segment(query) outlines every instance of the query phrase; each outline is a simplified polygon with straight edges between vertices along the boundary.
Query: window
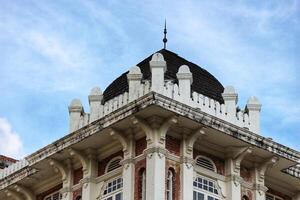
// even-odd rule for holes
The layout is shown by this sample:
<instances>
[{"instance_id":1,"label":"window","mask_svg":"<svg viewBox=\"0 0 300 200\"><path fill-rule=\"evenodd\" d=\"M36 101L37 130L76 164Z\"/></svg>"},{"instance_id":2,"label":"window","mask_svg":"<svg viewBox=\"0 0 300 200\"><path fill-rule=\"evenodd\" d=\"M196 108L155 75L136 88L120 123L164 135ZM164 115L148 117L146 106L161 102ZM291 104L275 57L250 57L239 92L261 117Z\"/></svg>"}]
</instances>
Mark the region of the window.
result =
<instances>
[{"instance_id":1,"label":"window","mask_svg":"<svg viewBox=\"0 0 300 200\"><path fill-rule=\"evenodd\" d=\"M61 200L62 199L62 195L57 191L58 192L55 192L45 197L44 200Z\"/></svg>"},{"instance_id":2,"label":"window","mask_svg":"<svg viewBox=\"0 0 300 200\"><path fill-rule=\"evenodd\" d=\"M119 177L108 181L105 186L102 197L102 200L122 200L122 196L123 180L121 177Z\"/></svg>"},{"instance_id":3,"label":"window","mask_svg":"<svg viewBox=\"0 0 300 200\"><path fill-rule=\"evenodd\" d=\"M172 170L170 169L169 169L167 174L166 185L166 195L167 199L165 200L173 200L173 190L174 178L174 174Z\"/></svg>"},{"instance_id":4,"label":"window","mask_svg":"<svg viewBox=\"0 0 300 200\"><path fill-rule=\"evenodd\" d=\"M121 167L120 162L122 159L121 157L117 157L112 159L111 160L107 165L106 169L106 173L110 172L120 167Z\"/></svg>"},{"instance_id":5,"label":"window","mask_svg":"<svg viewBox=\"0 0 300 200\"><path fill-rule=\"evenodd\" d=\"M219 192L216 185L215 181L207 179L208 178L198 176L194 181L193 184L194 191L193 192L193 200L220 200L219 196Z\"/></svg>"},{"instance_id":6,"label":"window","mask_svg":"<svg viewBox=\"0 0 300 200\"><path fill-rule=\"evenodd\" d=\"M211 159L208 158L203 156L198 156L196 159L196 165L207 169L212 171L216 172L216 167L214 163Z\"/></svg>"},{"instance_id":7,"label":"window","mask_svg":"<svg viewBox=\"0 0 300 200\"><path fill-rule=\"evenodd\" d=\"M146 200L146 172L145 168L142 168L139 173L139 200Z\"/></svg>"},{"instance_id":8,"label":"window","mask_svg":"<svg viewBox=\"0 0 300 200\"><path fill-rule=\"evenodd\" d=\"M267 192L266 196L266 200L283 200L283 198L277 196L272 194L268 194Z\"/></svg>"}]
</instances>

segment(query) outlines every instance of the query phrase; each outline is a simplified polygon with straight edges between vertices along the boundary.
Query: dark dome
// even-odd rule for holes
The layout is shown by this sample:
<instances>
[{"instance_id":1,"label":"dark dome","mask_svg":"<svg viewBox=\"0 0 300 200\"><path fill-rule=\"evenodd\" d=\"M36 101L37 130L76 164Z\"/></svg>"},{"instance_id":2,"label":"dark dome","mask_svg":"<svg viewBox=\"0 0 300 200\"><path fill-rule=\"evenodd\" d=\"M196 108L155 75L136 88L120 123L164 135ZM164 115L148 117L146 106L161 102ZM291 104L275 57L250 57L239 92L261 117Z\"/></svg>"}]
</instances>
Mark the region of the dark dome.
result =
<instances>
[{"instance_id":1,"label":"dark dome","mask_svg":"<svg viewBox=\"0 0 300 200\"><path fill-rule=\"evenodd\" d=\"M218 101L218 102L223 103L222 93L224 90L224 88L220 82L212 75L209 72L195 64L186 60L185 59L170 51L165 49L163 49L157 52L162 54L167 64L167 70L165 74L165 80L173 80L176 84L178 81L176 75L180 66L185 65L189 66L190 70L193 75L193 82L191 87L192 91L199 93ZM111 83L106 89L103 94L104 96L104 101L107 101L127 91L128 93L128 83L126 74L129 72L127 71L120 76ZM143 75L143 80L151 80L151 74L149 62L152 57L152 55L140 62L137 66L139 66Z\"/></svg>"}]
</instances>

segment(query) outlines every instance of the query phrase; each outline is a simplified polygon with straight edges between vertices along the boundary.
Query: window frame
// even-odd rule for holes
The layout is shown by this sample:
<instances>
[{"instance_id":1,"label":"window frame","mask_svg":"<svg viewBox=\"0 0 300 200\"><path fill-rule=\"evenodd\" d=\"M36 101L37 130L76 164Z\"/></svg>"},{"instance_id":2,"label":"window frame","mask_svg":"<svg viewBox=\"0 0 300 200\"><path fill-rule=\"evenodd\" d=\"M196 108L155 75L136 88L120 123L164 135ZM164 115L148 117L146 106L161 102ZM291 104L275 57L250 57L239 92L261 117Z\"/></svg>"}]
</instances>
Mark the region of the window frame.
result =
<instances>
[{"instance_id":1,"label":"window frame","mask_svg":"<svg viewBox=\"0 0 300 200\"><path fill-rule=\"evenodd\" d=\"M123 177L121 176L116 176L118 177L114 177L110 179L109 179L104 183L103 188L101 192L101 198L99 199L104 200L106 200L111 197L112 197L112 200L115 200L117 194L121 193L121 195L123 200L123 186L124 188ZM108 185L109 183L113 183L113 181L118 181L116 180L121 179L122 183L121 181L121 187L108 193L104 194L107 189L108 189ZM118 184L117 182L116 186Z\"/></svg>"},{"instance_id":2,"label":"window frame","mask_svg":"<svg viewBox=\"0 0 300 200\"><path fill-rule=\"evenodd\" d=\"M52 192L51 194L46 195L43 199L43 200L47 200L47 198L51 197L51 199L49 200L53 200L53 195L58 194L59 195L59 199L57 200L61 200L62 198L62 193L61 195L60 191L54 191L56 192Z\"/></svg>"},{"instance_id":3,"label":"window frame","mask_svg":"<svg viewBox=\"0 0 300 200\"><path fill-rule=\"evenodd\" d=\"M169 169L168 169L166 181L166 200L171 200L175 199L172 197L174 197L173 192L174 181L174 177L175 175L173 170ZM169 176L170 175L172 176Z\"/></svg>"},{"instance_id":4,"label":"window frame","mask_svg":"<svg viewBox=\"0 0 300 200\"><path fill-rule=\"evenodd\" d=\"M217 183L217 180L212 179L208 177L198 174L193 178L193 194L194 196L194 192L203 194L204 196L204 200L208 200L208 197L211 197L218 200L222 200L223 199L221 193L221 189ZM207 183L208 186L210 181L211 182L213 183L213 189L215 189L217 190L217 194L213 192L208 191L210 190L205 190L205 189L194 186L194 182L199 178L203 179L201 180L205 180L209 183ZM203 182L202 183L203 185Z\"/></svg>"}]
</instances>

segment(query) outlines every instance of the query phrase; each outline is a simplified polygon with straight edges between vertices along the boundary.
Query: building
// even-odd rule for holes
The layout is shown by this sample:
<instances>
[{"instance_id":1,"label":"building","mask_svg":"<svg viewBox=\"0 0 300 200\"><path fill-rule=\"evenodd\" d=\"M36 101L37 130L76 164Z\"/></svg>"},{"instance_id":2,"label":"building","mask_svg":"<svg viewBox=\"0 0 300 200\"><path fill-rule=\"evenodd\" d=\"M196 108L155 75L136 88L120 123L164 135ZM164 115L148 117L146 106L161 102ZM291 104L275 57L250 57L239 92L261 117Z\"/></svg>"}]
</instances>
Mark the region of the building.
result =
<instances>
[{"instance_id":1,"label":"building","mask_svg":"<svg viewBox=\"0 0 300 200\"><path fill-rule=\"evenodd\" d=\"M247 104L238 106L238 95L233 87L225 87L212 75L204 69L168 50L162 49L133 67L110 84L103 93L97 87L92 89L89 98L90 112L86 113L79 99L73 100L69 106L70 120L70 132L60 139L2 170L0 174L0 200L6 200L112 200L239 200L300 200L300 195L299 152L260 135L260 115L261 105L256 97L250 97ZM244 107L243 111L237 107Z\"/></svg>"}]
</instances>

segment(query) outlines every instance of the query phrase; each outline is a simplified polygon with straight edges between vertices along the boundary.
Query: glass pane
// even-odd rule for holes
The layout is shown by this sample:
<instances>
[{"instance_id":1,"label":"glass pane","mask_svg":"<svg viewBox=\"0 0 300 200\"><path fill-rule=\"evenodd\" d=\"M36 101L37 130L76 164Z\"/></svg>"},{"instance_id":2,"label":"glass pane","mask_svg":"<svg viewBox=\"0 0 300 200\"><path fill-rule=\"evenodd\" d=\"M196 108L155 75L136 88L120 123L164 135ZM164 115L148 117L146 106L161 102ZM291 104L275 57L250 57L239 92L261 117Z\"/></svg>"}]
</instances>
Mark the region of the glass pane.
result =
<instances>
[{"instance_id":1,"label":"glass pane","mask_svg":"<svg viewBox=\"0 0 300 200\"><path fill-rule=\"evenodd\" d=\"M193 200L197 200L197 192L193 191Z\"/></svg>"},{"instance_id":2,"label":"glass pane","mask_svg":"<svg viewBox=\"0 0 300 200\"><path fill-rule=\"evenodd\" d=\"M117 193L119 194L116 194L115 200L122 200L122 193Z\"/></svg>"},{"instance_id":3,"label":"glass pane","mask_svg":"<svg viewBox=\"0 0 300 200\"><path fill-rule=\"evenodd\" d=\"M214 198L210 196L208 196L208 200L214 200Z\"/></svg>"},{"instance_id":4,"label":"glass pane","mask_svg":"<svg viewBox=\"0 0 300 200\"><path fill-rule=\"evenodd\" d=\"M198 199L196 200L204 200L204 194L198 192Z\"/></svg>"}]
</instances>

